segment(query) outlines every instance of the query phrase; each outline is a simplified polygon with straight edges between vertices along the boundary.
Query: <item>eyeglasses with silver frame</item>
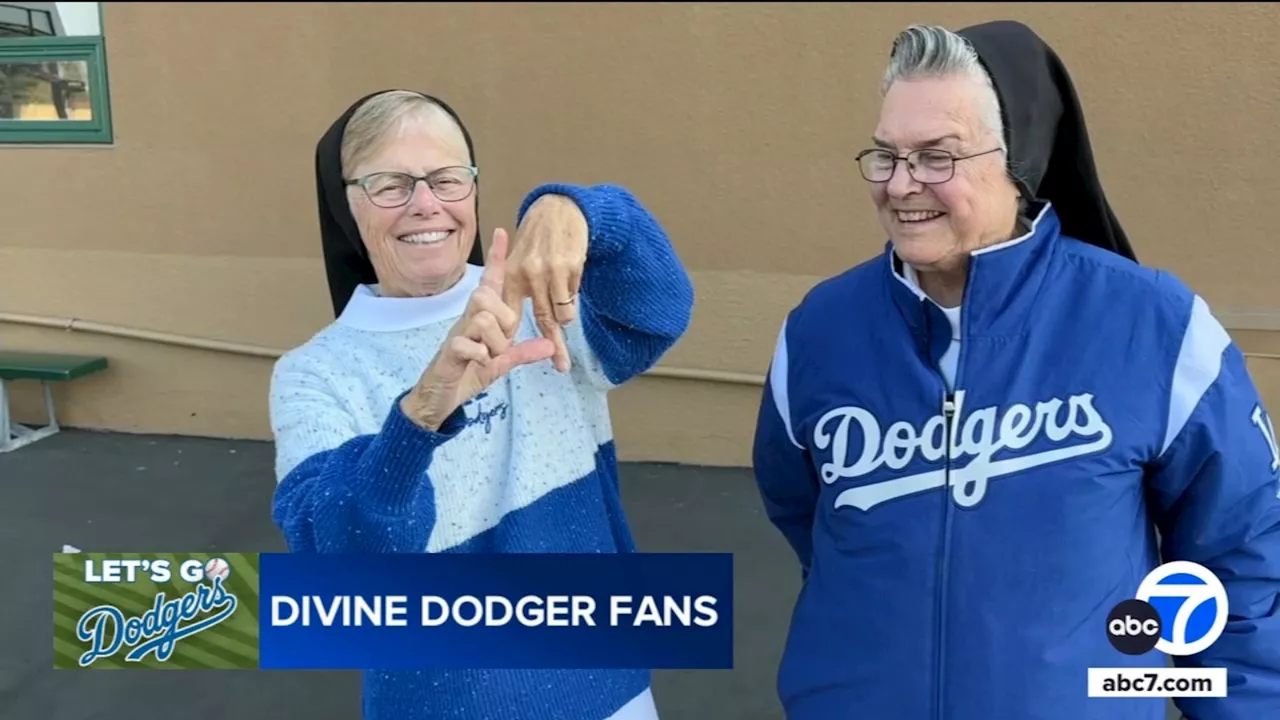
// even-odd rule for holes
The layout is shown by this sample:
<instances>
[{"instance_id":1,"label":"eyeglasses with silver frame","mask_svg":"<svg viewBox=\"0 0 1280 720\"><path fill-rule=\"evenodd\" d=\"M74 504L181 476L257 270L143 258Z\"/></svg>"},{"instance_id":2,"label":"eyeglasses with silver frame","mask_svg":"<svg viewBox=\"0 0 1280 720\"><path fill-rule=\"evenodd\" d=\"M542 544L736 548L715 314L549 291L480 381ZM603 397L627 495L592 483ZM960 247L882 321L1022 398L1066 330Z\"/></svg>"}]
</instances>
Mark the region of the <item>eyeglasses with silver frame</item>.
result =
<instances>
[{"instance_id":1,"label":"eyeglasses with silver frame","mask_svg":"<svg viewBox=\"0 0 1280 720\"><path fill-rule=\"evenodd\" d=\"M856 156L861 176L870 183L887 183L893 177L899 160L906 162L908 172L915 181L926 185L946 183L954 176L956 162L982 156L1001 151L1000 147L964 156L957 156L945 150L931 149L922 149L913 151L902 157L889 150L881 148L866 149Z\"/></svg>"},{"instance_id":2,"label":"eyeglasses with silver frame","mask_svg":"<svg viewBox=\"0 0 1280 720\"><path fill-rule=\"evenodd\" d=\"M389 209L406 205L412 197L418 182L425 182L432 193L442 202L456 202L468 198L474 190L478 176L478 168L471 166L451 166L438 169L422 177L402 172L376 172L357 178L344 180L345 186L359 186L371 203L378 207Z\"/></svg>"}]
</instances>

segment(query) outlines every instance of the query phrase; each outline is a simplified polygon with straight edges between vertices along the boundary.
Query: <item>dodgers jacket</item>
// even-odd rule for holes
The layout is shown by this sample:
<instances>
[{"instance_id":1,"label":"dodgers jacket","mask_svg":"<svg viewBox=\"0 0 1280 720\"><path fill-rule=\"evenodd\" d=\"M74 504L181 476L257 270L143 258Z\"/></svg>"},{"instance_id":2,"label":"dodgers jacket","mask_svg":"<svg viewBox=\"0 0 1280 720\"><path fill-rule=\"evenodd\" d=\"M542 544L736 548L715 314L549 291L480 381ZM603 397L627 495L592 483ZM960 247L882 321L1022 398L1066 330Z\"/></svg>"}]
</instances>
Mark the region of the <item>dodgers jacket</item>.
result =
<instances>
[{"instance_id":1,"label":"dodgers jacket","mask_svg":"<svg viewBox=\"0 0 1280 720\"><path fill-rule=\"evenodd\" d=\"M1106 634L1107 615L1117 603L1134 597L1145 574L1165 560L1190 560L1210 568L1227 586L1230 616L1220 640L1197 655L1175 659L1179 665L1227 668L1228 697L1178 699L1180 709L1193 720L1257 720L1280 717L1280 462L1272 427L1238 349L1201 299L1175 278L1063 235L1053 207L1042 204L1027 235L974 254L963 301L954 388L949 388L938 364L954 337L945 314L905 281L891 251L818 285L789 313L777 341L758 418L753 465L768 515L797 553L804 576L778 676L778 689L790 720L1164 720L1166 701L1158 698L1089 698L1088 668L1165 667L1169 659L1158 650L1132 657L1113 648Z\"/></svg>"}]
</instances>

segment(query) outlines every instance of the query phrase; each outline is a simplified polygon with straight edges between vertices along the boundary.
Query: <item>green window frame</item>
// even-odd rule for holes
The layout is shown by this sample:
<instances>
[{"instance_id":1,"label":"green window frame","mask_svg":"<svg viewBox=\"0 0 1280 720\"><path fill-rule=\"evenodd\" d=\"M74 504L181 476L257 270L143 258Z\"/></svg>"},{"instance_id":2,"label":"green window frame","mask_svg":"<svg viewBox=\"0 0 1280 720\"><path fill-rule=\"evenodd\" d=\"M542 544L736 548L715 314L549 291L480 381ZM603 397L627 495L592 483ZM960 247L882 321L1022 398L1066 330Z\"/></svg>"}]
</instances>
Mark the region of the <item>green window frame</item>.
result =
<instances>
[{"instance_id":1,"label":"green window frame","mask_svg":"<svg viewBox=\"0 0 1280 720\"><path fill-rule=\"evenodd\" d=\"M26 120L0 119L0 144L111 144L114 139L111 117L110 98L104 36L61 36L57 37L0 37L0 64L18 62L68 62L81 61L86 62L92 120Z\"/></svg>"}]
</instances>

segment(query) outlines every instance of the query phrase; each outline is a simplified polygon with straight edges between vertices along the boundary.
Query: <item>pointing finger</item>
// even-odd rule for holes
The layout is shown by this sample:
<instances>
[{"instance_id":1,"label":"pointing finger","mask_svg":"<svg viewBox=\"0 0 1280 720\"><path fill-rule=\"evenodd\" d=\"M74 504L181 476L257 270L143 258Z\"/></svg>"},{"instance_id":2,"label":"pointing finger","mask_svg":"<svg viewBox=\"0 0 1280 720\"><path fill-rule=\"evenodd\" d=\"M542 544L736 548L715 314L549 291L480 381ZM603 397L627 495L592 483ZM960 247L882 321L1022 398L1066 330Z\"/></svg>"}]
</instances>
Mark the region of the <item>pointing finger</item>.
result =
<instances>
[{"instance_id":1,"label":"pointing finger","mask_svg":"<svg viewBox=\"0 0 1280 720\"><path fill-rule=\"evenodd\" d=\"M561 327L553 318L548 321L547 337L552 340L555 350L553 357L553 365L561 372L566 372L570 370L571 366L571 359L567 348L567 344Z\"/></svg>"},{"instance_id":2,"label":"pointing finger","mask_svg":"<svg viewBox=\"0 0 1280 720\"><path fill-rule=\"evenodd\" d=\"M502 300L514 313L518 317L522 314L524 297L527 295L526 278L527 273L523 271L521 265L518 261L512 269L510 277L505 278L501 291Z\"/></svg>"},{"instance_id":3,"label":"pointing finger","mask_svg":"<svg viewBox=\"0 0 1280 720\"><path fill-rule=\"evenodd\" d=\"M498 292L503 291L508 241L506 230L499 228L495 229L489 255L485 260L485 266L480 283Z\"/></svg>"},{"instance_id":4,"label":"pointing finger","mask_svg":"<svg viewBox=\"0 0 1280 720\"><path fill-rule=\"evenodd\" d=\"M537 325L544 337L552 341L555 346L555 353L553 363L557 370L564 372L569 369L569 357L564 338L556 318L554 308L550 295L550 288L544 275L536 275L530 278L531 284L530 289L534 307L534 314Z\"/></svg>"}]
</instances>

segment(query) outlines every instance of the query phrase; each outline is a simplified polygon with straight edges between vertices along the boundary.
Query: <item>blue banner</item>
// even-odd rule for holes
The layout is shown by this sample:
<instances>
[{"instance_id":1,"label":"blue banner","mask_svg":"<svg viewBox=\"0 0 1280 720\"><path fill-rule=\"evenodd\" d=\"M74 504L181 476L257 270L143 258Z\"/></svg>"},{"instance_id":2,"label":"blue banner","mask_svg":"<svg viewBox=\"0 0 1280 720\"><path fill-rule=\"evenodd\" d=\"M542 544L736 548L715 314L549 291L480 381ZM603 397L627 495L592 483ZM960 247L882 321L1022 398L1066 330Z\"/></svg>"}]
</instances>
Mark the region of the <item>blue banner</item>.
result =
<instances>
[{"instance_id":1,"label":"blue banner","mask_svg":"<svg viewBox=\"0 0 1280 720\"><path fill-rule=\"evenodd\" d=\"M733 659L733 603L732 554L403 554L381 555L260 554L259 662L262 669L623 668L674 669L731 669Z\"/></svg>"}]
</instances>

